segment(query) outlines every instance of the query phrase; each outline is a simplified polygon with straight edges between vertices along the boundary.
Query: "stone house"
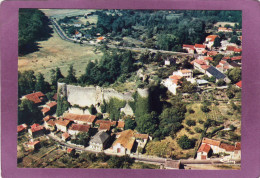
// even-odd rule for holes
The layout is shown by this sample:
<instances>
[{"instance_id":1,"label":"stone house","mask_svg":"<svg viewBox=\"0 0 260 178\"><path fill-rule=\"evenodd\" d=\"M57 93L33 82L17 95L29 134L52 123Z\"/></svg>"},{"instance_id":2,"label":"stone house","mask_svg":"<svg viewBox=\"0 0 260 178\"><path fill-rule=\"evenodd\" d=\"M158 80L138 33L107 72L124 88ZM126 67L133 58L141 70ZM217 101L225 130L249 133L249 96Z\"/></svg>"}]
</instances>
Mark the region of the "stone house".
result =
<instances>
[{"instance_id":1,"label":"stone house","mask_svg":"<svg viewBox=\"0 0 260 178\"><path fill-rule=\"evenodd\" d=\"M55 123L57 130L59 130L63 132L67 132L69 126L71 122L70 120L57 119L55 122Z\"/></svg>"},{"instance_id":2,"label":"stone house","mask_svg":"<svg viewBox=\"0 0 260 178\"><path fill-rule=\"evenodd\" d=\"M134 131L132 130L125 130L125 131L118 133L118 137L119 136L113 144L112 146L113 152L120 154L130 154L133 148L135 142Z\"/></svg>"},{"instance_id":3,"label":"stone house","mask_svg":"<svg viewBox=\"0 0 260 178\"><path fill-rule=\"evenodd\" d=\"M44 131L44 127L38 124L34 124L30 127L32 128L28 130L29 134L34 138L39 137L45 134Z\"/></svg>"},{"instance_id":4,"label":"stone house","mask_svg":"<svg viewBox=\"0 0 260 178\"><path fill-rule=\"evenodd\" d=\"M76 135L80 133L88 133L91 127L90 125L73 124L69 127L68 132L70 135Z\"/></svg>"},{"instance_id":5,"label":"stone house","mask_svg":"<svg viewBox=\"0 0 260 178\"><path fill-rule=\"evenodd\" d=\"M204 143L203 142L197 152L197 159L201 160L205 160L208 159L209 153L211 149L210 145Z\"/></svg>"},{"instance_id":6,"label":"stone house","mask_svg":"<svg viewBox=\"0 0 260 178\"><path fill-rule=\"evenodd\" d=\"M27 127L28 127L26 124L22 124L17 126L17 132L19 136L20 134L27 131Z\"/></svg>"},{"instance_id":7,"label":"stone house","mask_svg":"<svg viewBox=\"0 0 260 178\"><path fill-rule=\"evenodd\" d=\"M36 141L32 142L28 142L27 145L28 149L33 150L38 149L40 146L40 141Z\"/></svg>"},{"instance_id":8,"label":"stone house","mask_svg":"<svg viewBox=\"0 0 260 178\"><path fill-rule=\"evenodd\" d=\"M70 136L67 132L66 132L62 134L62 140L66 142L67 141L69 140Z\"/></svg>"},{"instance_id":9,"label":"stone house","mask_svg":"<svg viewBox=\"0 0 260 178\"><path fill-rule=\"evenodd\" d=\"M94 126L94 124L96 120L97 119L95 115L82 115L69 113L66 113L63 115L63 119L67 120L72 121L78 124L87 124L93 126Z\"/></svg>"},{"instance_id":10,"label":"stone house","mask_svg":"<svg viewBox=\"0 0 260 178\"><path fill-rule=\"evenodd\" d=\"M105 132L101 131L98 132L98 133L93 136L89 143L90 144L90 148L94 150L100 151L104 151L102 150L106 149L110 136Z\"/></svg>"},{"instance_id":11,"label":"stone house","mask_svg":"<svg viewBox=\"0 0 260 178\"><path fill-rule=\"evenodd\" d=\"M39 105L43 104L46 100L46 96L41 92L37 92L29 94L28 94L22 97L21 99L24 100L22 99L27 99L33 102L34 104Z\"/></svg>"},{"instance_id":12,"label":"stone house","mask_svg":"<svg viewBox=\"0 0 260 178\"><path fill-rule=\"evenodd\" d=\"M190 54L194 54L195 49L194 46L195 45L191 45L183 44L183 49L185 50Z\"/></svg>"}]
</instances>

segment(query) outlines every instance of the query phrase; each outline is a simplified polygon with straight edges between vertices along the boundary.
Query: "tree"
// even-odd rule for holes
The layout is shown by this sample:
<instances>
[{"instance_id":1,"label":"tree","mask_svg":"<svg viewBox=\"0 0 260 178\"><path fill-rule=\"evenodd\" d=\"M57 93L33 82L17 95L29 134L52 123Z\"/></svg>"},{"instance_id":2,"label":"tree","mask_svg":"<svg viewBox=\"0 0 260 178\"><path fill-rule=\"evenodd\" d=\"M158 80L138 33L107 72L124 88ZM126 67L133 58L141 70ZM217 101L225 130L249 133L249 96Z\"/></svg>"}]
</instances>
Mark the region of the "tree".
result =
<instances>
[{"instance_id":1,"label":"tree","mask_svg":"<svg viewBox=\"0 0 260 178\"><path fill-rule=\"evenodd\" d=\"M182 149L189 149L194 147L195 143L194 141L190 139L185 135L181 136L177 142Z\"/></svg>"},{"instance_id":2,"label":"tree","mask_svg":"<svg viewBox=\"0 0 260 178\"><path fill-rule=\"evenodd\" d=\"M40 122L42 120L43 116L41 111L40 110L32 101L25 99L26 100L22 100L21 104L19 104L18 109L18 124L22 124L25 123L29 125L31 125L33 123Z\"/></svg>"},{"instance_id":3,"label":"tree","mask_svg":"<svg viewBox=\"0 0 260 178\"><path fill-rule=\"evenodd\" d=\"M211 111L210 110L204 103L201 107L201 110L206 113L207 112Z\"/></svg>"},{"instance_id":4,"label":"tree","mask_svg":"<svg viewBox=\"0 0 260 178\"><path fill-rule=\"evenodd\" d=\"M125 121L125 130L132 129L130 130L134 130L136 126L136 124L135 120L131 119L132 118L127 118Z\"/></svg>"},{"instance_id":5,"label":"tree","mask_svg":"<svg viewBox=\"0 0 260 178\"><path fill-rule=\"evenodd\" d=\"M214 41L213 47L217 47L216 48L221 46L221 39L218 37L216 37Z\"/></svg>"},{"instance_id":6,"label":"tree","mask_svg":"<svg viewBox=\"0 0 260 178\"><path fill-rule=\"evenodd\" d=\"M222 79L219 79L217 83L216 82L217 86L223 86L227 83Z\"/></svg>"},{"instance_id":7,"label":"tree","mask_svg":"<svg viewBox=\"0 0 260 178\"><path fill-rule=\"evenodd\" d=\"M233 84L238 82L241 81L242 72L241 69L236 67L236 68L229 69L227 72L227 75L230 80L231 78L231 81Z\"/></svg>"},{"instance_id":8,"label":"tree","mask_svg":"<svg viewBox=\"0 0 260 178\"><path fill-rule=\"evenodd\" d=\"M94 115L97 114L97 111L93 104L92 104L89 109L90 114Z\"/></svg>"},{"instance_id":9,"label":"tree","mask_svg":"<svg viewBox=\"0 0 260 178\"><path fill-rule=\"evenodd\" d=\"M51 72L52 76L51 77L51 84L56 88L58 80L61 79L65 78L64 77L61 72L59 67L56 67L56 70L52 69Z\"/></svg>"},{"instance_id":10,"label":"tree","mask_svg":"<svg viewBox=\"0 0 260 178\"><path fill-rule=\"evenodd\" d=\"M30 70L28 71L24 71L23 73L19 72L18 73L18 96L21 97L23 95L31 93L34 91L35 91L36 78L34 74L34 71Z\"/></svg>"},{"instance_id":11,"label":"tree","mask_svg":"<svg viewBox=\"0 0 260 178\"><path fill-rule=\"evenodd\" d=\"M156 130L157 126L156 118L153 117L152 114L145 114L141 116L140 115L137 119L136 117L137 126L136 129L141 133L153 134Z\"/></svg>"},{"instance_id":12,"label":"tree","mask_svg":"<svg viewBox=\"0 0 260 178\"><path fill-rule=\"evenodd\" d=\"M192 120L188 119L190 120L186 120L186 124L189 126L195 126L196 125L196 121Z\"/></svg>"},{"instance_id":13,"label":"tree","mask_svg":"<svg viewBox=\"0 0 260 178\"><path fill-rule=\"evenodd\" d=\"M78 82L77 81L77 80L75 76L75 70L74 70L72 65L70 65L68 72L68 76L66 78L66 82L70 84Z\"/></svg>"},{"instance_id":14,"label":"tree","mask_svg":"<svg viewBox=\"0 0 260 178\"><path fill-rule=\"evenodd\" d=\"M35 88L36 91L40 91L44 93L45 93L47 92L49 87L49 83L45 82L43 74L39 73L38 73L36 81Z\"/></svg>"}]
</instances>

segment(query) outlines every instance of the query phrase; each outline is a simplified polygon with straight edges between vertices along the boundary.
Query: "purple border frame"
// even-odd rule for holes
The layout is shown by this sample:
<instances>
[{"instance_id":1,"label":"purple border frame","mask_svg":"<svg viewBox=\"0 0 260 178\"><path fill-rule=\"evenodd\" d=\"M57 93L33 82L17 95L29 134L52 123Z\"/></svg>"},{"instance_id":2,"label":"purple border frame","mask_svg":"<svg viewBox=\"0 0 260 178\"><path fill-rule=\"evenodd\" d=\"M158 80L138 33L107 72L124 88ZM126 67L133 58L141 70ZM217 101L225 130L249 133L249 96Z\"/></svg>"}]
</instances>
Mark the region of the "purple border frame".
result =
<instances>
[{"instance_id":1,"label":"purple border frame","mask_svg":"<svg viewBox=\"0 0 260 178\"><path fill-rule=\"evenodd\" d=\"M95 177L166 177L219 177L219 176L231 178L232 177L255 178L260 176L260 115L259 109L260 105L260 97L258 87L260 90L260 82L256 79L260 74L260 56L258 52L260 49L260 37L259 33L260 25L260 3L255 0L217 0L213 1L199 0L182 0L184 1L171 0L133 0L129 1L109 0L110 1L100 0L91 1L77 0L71 1L65 0L60 1L15 1L3 2L1 5L1 39L1 107L1 122L2 134L1 138L2 144L1 152L2 156L2 177L18 177L40 177L86 177L90 176ZM18 33L18 8L59 8L114 9L170 9L213 10L242 10L243 18L243 66L242 117L242 159L241 170L219 170L215 171L209 170L136 170L102 169L71 169L65 168L61 169L35 168L17 168L17 152L16 148L17 140L16 130L17 122L17 81Z\"/></svg>"}]
</instances>

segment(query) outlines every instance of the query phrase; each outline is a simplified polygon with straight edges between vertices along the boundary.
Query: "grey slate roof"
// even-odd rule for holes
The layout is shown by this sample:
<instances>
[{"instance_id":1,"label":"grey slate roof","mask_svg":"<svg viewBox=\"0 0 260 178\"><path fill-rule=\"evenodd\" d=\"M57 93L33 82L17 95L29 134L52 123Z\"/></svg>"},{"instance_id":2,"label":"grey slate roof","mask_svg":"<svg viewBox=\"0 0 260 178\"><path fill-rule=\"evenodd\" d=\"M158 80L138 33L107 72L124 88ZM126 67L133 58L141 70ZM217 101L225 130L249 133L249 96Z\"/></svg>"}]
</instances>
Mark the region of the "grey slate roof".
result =
<instances>
[{"instance_id":1,"label":"grey slate roof","mask_svg":"<svg viewBox=\"0 0 260 178\"><path fill-rule=\"evenodd\" d=\"M93 137L90 142L92 142L102 144L109 138L109 136L106 132L100 131L102 132L99 132L95 135Z\"/></svg>"},{"instance_id":2,"label":"grey slate roof","mask_svg":"<svg viewBox=\"0 0 260 178\"><path fill-rule=\"evenodd\" d=\"M226 76L215 68L216 67L211 66L207 69L207 73L208 72L217 79L224 79Z\"/></svg>"}]
</instances>

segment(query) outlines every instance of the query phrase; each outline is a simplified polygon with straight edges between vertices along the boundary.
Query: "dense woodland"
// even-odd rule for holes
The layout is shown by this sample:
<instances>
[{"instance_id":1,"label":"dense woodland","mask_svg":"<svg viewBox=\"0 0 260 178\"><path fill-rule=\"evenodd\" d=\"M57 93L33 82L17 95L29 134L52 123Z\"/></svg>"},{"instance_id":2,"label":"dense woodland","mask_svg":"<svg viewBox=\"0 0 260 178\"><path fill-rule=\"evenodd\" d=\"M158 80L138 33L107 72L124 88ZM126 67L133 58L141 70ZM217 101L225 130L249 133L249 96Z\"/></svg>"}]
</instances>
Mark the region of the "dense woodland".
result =
<instances>
[{"instance_id":1,"label":"dense woodland","mask_svg":"<svg viewBox=\"0 0 260 178\"><path fill-rule=\"evenodd\" d=\"M145 42L145 47L152 48L156 48L165 50L182 51L182 44L192 44L204 42L206 35L205 29L212 28L214 23L222 21L236 22L235 29L242 29L241 15L241 11L169 11L154 11L148 10L142 11L134 10L110 10L108 11L97 11L98 18L97 27L93 27L87 32L91 35L95 35L97 33L104 35L110 32L112 37L121 37L128 36Z\"/></svg>"},{"instance_id":2,"label":"dense woodland","mask_svg":"<svg viewBox=\"0 0 260 178\"><path fill-rule=\"evenodd\" d=\"M50 33L52 33L52 29L48 26L49 24L49 19L45 16L43 12L37 9L25 9L21 8L19 11L19 55L28 54L26 53L32 52L38 49L37 42L37 41L46 39L51 36Z\"/></svg>"}]
</instances>

